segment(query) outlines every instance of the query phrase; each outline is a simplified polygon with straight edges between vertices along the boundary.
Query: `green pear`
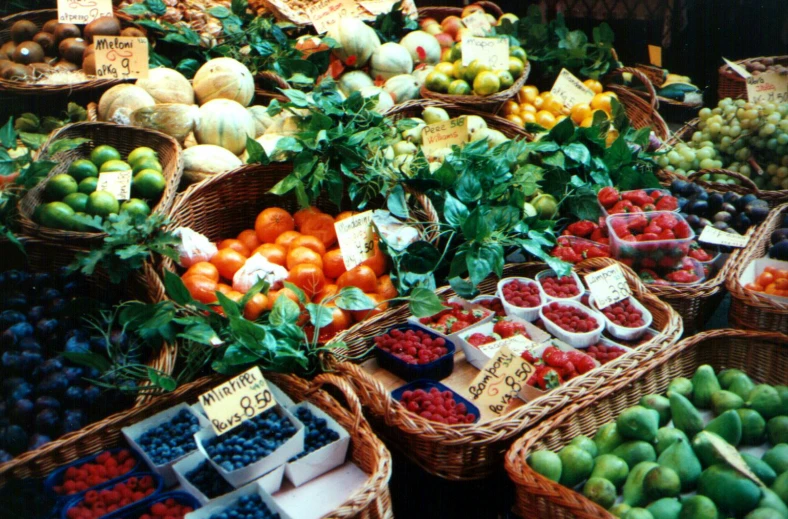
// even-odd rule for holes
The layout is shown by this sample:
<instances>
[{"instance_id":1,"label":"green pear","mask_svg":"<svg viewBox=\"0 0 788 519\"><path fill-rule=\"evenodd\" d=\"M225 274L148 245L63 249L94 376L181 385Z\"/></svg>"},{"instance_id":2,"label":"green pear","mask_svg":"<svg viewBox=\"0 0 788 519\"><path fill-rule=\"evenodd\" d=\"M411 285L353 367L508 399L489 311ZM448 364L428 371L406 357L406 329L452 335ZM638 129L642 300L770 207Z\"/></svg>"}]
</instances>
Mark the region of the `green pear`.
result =
<instances>
[{"instance_id":1,"label":"green pear","mask_svg":"<svg viewBox=\"0 0 788 519\"><path fill-rule=\"evenodd\" d=\"M621 519L653 519L653 517L647 509L638 507L634 507L627 511Z\"/></svg>"},{"instance_id":2,"label":"green pear","mask_svg":"<svg viewBox=\"0 0 788 519\"><path fill-rule=\"evenodd\" d=\"M788 443L788 416L778 416L769 420L766 425L767 437L770 444L775 445L779 443Z\"/></svg>"},{"instance_id":3,"label":"green pear","mask_svg":"<svg viewBox=\"0 0 788 519\"><path fill-rule=\"evenodd\" d=\"M634 507L640 506L646 504L646 497L644 492L643 483L646 476L651 469L659 466L656 462L644 461L636 465L631 469L623 488L623 502Z\"/></svg>"},{"instance_id":4,"label":"green pear","mask_svg":"<svg viewBox=\"0 0 788 519\"><path fill-rule=\"evenodd\" d=\"M707 424L704 430L715 433L727 441L731 445L736 446L740 443L742 435L742 423L739 414L734 410L728 410L718 416Z\"/></svg>"},{"instance_id":5,"label":"green pear","mask_svg":"<svg viewBox=\"0 0 788 519\"><path fill-rule=\"evenodd\" d=\"M624 503L619 503L610 508L609 512L616 517L623 518L626 513L633 507Z\"/></svg>"},{"instance_id":6,"label":"green pear","mask_svg":"<svg viewBox=\"0 0 788 519\"><path fill-rule=\"evenodd\" d=\"M715 415L719 415L728 410L734 410L743 407L744 401L740 396L732 392L724 390L720 390L712 394L711 407Z\"/></svg>"},{"instance_id":7,"label":"green pear","mask_svg":"<svg viewBox=\"0 0 788 519\"><path fill-rule=\"evenodd\" d=\"M442 108L436 107L428 107L423 110L422 117L426 124L432 124L436 123L450 120L448 112Z\"/></svg>"},{"instance_id":8,"label":"green pear","mask_svg":"<svg viewBox=\"0 0 788 519\"><path fill-rule=\"evenodd\" d=\"M761 508L759 507L747 514L744 519L784 519L788 516L782 514L778 511L772 508Z\"/></svg>"},{"instance_id":9,"label":"green pear","mask_svg":"<svg viewBox=\"0 0 788 519\"><path fill-rule=\"evenodd\" d=\"M774 387L778 392L781 398L782 405L781 406L781 410L780 415L788 415L788 386L784 385L779 385Z\"/></svg>"},{"instance_id":10,"label":"green pear","mask_svg":"<svg viewBox=\"0 0 788 519\"><path fill-rule=\"evenodd\" d=\"M745 404L745 406L758 412L763 418L767 420L779 415L782 407L782 400L778 391L772 386L765 384L759 384L751 391Z\"/></svg>"},{"instance_id":11,"label":"green pear","mask_svg":"<svg viewBox=\"0 0 788 519\"><path fill-rule=\"evenodd\" d=\"M684 432L690 438L702 430L704 426L703 420L699 412L687 398L678 393L670 393L669 396L673 421L673 425Z\"/></svg>"},{"instance_id":12,"label":"green pear","mask_svg":"<svg viewBox=\"0 0 788 519\"><path fill-rule=\"evenodd\" d=\"M686 439L679 438L671 445L658 457L658 465L669 468L676 472L681 482L682 491L688 491L694 488L702 469L701 463L689 443Z\"/></svg>"},{"instance_id":13,"label":"green pear","mask_svg":"<svg viewBox=\"0 0 788 519\"><path fill-rule=\"evenodd\" d=\"M615 449L612 454L624 460L627 464L631 471L634 466L644 461L648 461L655 462L657 457L656 453L652 445L643 441L630 441L622 444Z\"/></svg>"},{"instance_id":14,"label":"green pear","mask_svg":"<svg viewBox=\"0 0 788 519\"><path fill-rule=\"evenodd\" d=\"M673 469L664 466L660 466L654 468L648 472L644 480L644 492L649 501L660 499L666 497L676 497L680 494L682 485L678 475Z\"/></svg>"},{"instance_id":15,"label":"green pear","mask_svg":"<svg viewBox=\"0 0 788 519\"><path fill-rule=\"evenodd\" d=\"M738 516L745 515L757 507L762 495L760 487L731 467L726 464L715 464L703 471L698 481L698 494L707 496L715 502L720 509Z\"/></svg>"},{"instance_id":16,"label":"green pear","mask_svg":"<svg viewBox=\"0 0 788 519\"><path fill-rule=\"evenodd\" d=\"M727 390L733 392L746 401L748 399L750 392L754 389L755 385L749 377L745 374L740 374L733 377L733 381Z\"/></svg>"},{"instance_id":17,"label":"green pear","mask_svg":"<svg viewBox=\"0 0 788 519\"><path fill-rule=\"evenodd\" d=\"M689 444L689 440L684 432L679 429L671 427L662 427L657 432L655 447L657 455L661 455L664 451L678 439L682 439Z\"/></svg>"},{"instance_id":18,"label":"green pear","mask_svg":"<svg viewBox=\"0 0 788 519\"><path fill-rule=\"evenodd\" d=\"M788 505L773 491L770 489L761 487L762 497L758 504L758 508L762 508L773 509L779 512L783 518L788 518Z\"/></svg>"},{"instance_id":19,"label":"green pear","mask_svg":"<svg viewBox=\"0 0 788 519\"><path fill-rule=\"evenodd\" d=\"M762 460L748 453L740 453L743 459L755 475L761 481L767 486L771 486L777 477L776 473L772 467Z\"/></svg>"},{"instance_id":20,"label":"green pear","mask_svg":"<svg viewBox=\"0 0 788 519\"><path fill-rule=\"evenodd\" d=\"M680 501L676 498L662 498L650 504L647 509L655 519L678 519L682 506Z\"/></svg>"},{"instance_id":21,"label":"green pear","mask_svg":"<svg viewBox=\"0 0 788 519\"><path fill-rule=\"evenodd\" d=\"M561 458L554 452L546 450L541 450L533 452L528 458L527 461L530 467L536 472L549 479L557 482L561 480L562 466Z\"/></svg>"},{"instance_id":22,"label":"green pear","mask_svg":"<svg viewBox=\"0 0 788 519\"><path fill-rule=\"evenodd\" d=\"M762 460L766 463L778 474L788 471L788 443L781 443L774 446L770 449L762 456Z\"/></svg>"},{"instance_id":23,"label":"green pear","mask_svg":"<svg viewBox=\"0 0 788 519\"><path fill-rule=\"evenodd\" d=\"M682 508L678 519L719 519L719 515L715 503L707 497L702 495L695 495L682 500Z\"/></svg>"},{"instance_id":24,"label":"green pear","mask_svg":"<svg viewBox=\"0 0 788 519\"><path fill-rule=\"evenodd\" d=\"M595 435L593 440L597 447L599 455L612 453L615 448L622 444L624 440L618 431L616 423L607 423L600 428Z\"/></svg>"},{"instance_id":25,"label":"green pear","mask_svg":"<svg viewBox=\"0 0 788 519\"><path fill-rule=\"evenodd\" d=\"M668 398L655 394L650 394L642 397L640 401L640 405L646 408L656 410L659 414L659 424L661 427L666 425L670 420L671 416L670 409L670 404Z\"/></svg>"},{"instance_id":26,"label":"green pear","mask_svg":"<svg viewBox=\"0 0 788 519\"><path fill-rule=\"evenodd\" d=\"M669 385L666 392L669 398L671 393L678 393L686 398L691 399L693 394L693 387L692 382L688 379L684 377L679 377L672 380Z\"/></svg>"},{"instance_id":27,"label":"green pear","mask_svg":"<svg viewBox=\"0 0 788 519\"><path fill-rule=\"evenodd\" d=\"M586 482L583 489L583 495L587 498L606 509L610 508L615 503L617 495L616 488L613 483L603 478L590 477Z\"/></svg>"},{"instance_id":28,"label":"green pear","mask_svg":"<svg viewBox=\"0 0 788 519\"><path fill-rule=\"evenodd\" d=\"M593 440L584 435L580 435L572 439L569 445L574 445L579 447L588 452L592 457L596 457L598 454L598 449L596 445Z\"/></svg>"},{"instance_id":29,"label":"green pear","mask_svg":"<svg viewBox=\"0 0 788 519\"><path fill-rule=\"evenodd\" d=\"M757 411L751 409L739 409L735 411L739 414L742 424L742 438L741 443L744 445L758 445L764 442L766 423L764 419Z\"/></svg>"},{"instance_id":30,"label":"green pear","mask_svg":"<svg viewBox=\"0 0 788 519\"><path fill-rule=\"evenodd\" d=\"M627 463L623 459L611 454L603 454L594 459L594 468L589 478L603 478L609 480L618 488L622 486L626 480L629 470Z\"/></svg>"},{"instance_id":31,"label":"green pear","mask_svg":"<svg viewBox=\"0 0 788 519\"><path fill-rule=\"evenodd\" d=\"M713 368L709 365L700 365L697 369L691 380L693 387L693 403L697 408L704 409L710 408L712 394L721 390L721 388Z\"/></svg>"},{"instance_id":32,"label":"green pear","mask_svg":"<svg viewBox=\"0 0 788 519\"><path fill-rule=\"evenodd\" d=\"M788 471L783 473L778 476L770 487L773 492L777 494L784 503L788 503Z\"/></svg>"},{"instance_id":33,"label":"green pear","mask_svg":"<svg viewBox=\"0 0 788 519\"><path fill-rule=\"evenodd\" d=\"M560 450L558 454L562 464L562 471L560 479L560 483L567 487L572 488L588 478L593 468L594 460L588 452L577 446L568 445Z\"/></svg>"},{"instance_id":34,"label":"green pear","mask_svg":"<svg viewBox=\"0 0 788 519\"><path fill-rule=\"evenodd\" d=\"M722 389L728 389L736 376L740 374L745 374L744 372L738 369L723 369L717 376L718 381Z\"/></svg>"},{"instance_id":35,"label":"green pear","mask_svg":"<svg viewBox=\"0 0 788 519\"><path fill-rule=\"evenodd\" d=\"M618 431L624 439L635 440L640 440L650 442L655 439L657 430L659 426L660 417L658 411L638 405L629 408L622 412L617 418L616 423L618 427Z\"/></svg>"},{"instance_id":36,"label":"green pear","mask_svg":"<svg viewBox=\"0 0 788 519\"><path fill-rule=\"evenodd\" d=\"M723 463L724 460L712 442L712 437L716 437L717 442L727 443L725 440L715 433L707 431L702 431L695 436L692 441L692 446L693 450L701 464L705 468L718 463Z\"/></svg>"}]
</instances>

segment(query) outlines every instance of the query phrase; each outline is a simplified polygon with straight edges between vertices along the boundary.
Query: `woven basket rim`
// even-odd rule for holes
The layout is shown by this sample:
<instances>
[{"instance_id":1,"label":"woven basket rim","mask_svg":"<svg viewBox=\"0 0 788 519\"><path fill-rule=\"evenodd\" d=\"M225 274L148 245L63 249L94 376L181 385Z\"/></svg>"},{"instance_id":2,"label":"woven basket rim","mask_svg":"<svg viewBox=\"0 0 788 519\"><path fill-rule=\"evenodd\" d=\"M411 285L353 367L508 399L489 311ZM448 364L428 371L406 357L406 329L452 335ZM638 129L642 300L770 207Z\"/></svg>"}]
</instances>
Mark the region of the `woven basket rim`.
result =
<instances>
[{"instance_id":1,"label":"woven basket rim","mask_svg":"<svg viewBox=\"0 0 788 519\"><path fill-rule=\"evenodd\" d=\"M723 76L730 81L745 83L746 79L742 77L731 68L727 63L723 63L718 70L719 75ZM752 57L734 61L732 62L738 65L744 65L751 62L764 59L770 58L776 61L783 61L788 62L788 55L782 55L778 56L766 56Z\"/></svg>"},{"instance_id":2,"label":"woven basket rim","mask_svg":"<svg viewBox=\"0 0 788 519\"><path fill-rule=\"evenodd\" d=\"M419 19L429 16L434 18L436 15L432 13L445 13L443 18L450 15L458 16L462 13L463 7L443 6L426 6L418 8ZM495 3L488 0L481 0L473 3L482 6L487 13L488 9L493 12L488 13L494 16L499 17L504 14L503 10Z\"/></svg>"},{"instance_id":3,"label":"woven basket rim","mask_svg":"<svg viewBox=\"0 0 788 519\"><path fill-rule=\"evenodd\" d=\"M621 67L610 72L604 78L606 89L617 94L620 102L625 108L634 111L640 115L647 126L651 127L652 131L663 140L668 140L670 133L667 124L658 112L660 100L652 83L644 72L635 67ZM620 84L609 83L613 79L625 73L629 73L640 81L647 89L646 93L641 92ZM628 116L634 127L637 122L633 117Z\"/></svg>"}]
</instances>

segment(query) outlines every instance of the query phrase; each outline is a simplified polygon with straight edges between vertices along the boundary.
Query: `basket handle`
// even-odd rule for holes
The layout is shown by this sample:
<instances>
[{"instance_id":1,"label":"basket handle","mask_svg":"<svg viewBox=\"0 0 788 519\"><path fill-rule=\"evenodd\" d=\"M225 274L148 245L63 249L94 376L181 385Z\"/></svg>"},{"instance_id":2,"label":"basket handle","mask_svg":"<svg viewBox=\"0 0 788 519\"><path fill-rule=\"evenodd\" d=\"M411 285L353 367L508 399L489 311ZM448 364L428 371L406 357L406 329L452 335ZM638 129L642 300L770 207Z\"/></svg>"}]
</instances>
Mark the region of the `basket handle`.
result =
<instances>
[{"instance_id":1,"label":"basket handle","mask_svg":"<svg viewBox=\"0 0 788 519\"><path fill-rule=\"evenodd\" d=\"M361 425L361 421L363 417L362 406L357 396L348 382L344 379L334 374L328 373L324 373L314 378L306 394L311 394L317 391L326 385L333 386L342 393L348 405L353 416L353 433L355 434Z\"/></svg>"},{"instance_id":2,"label":"basket handle","mask_svg":"<svg viewBox=\"0 0 788 519\"><path fill-rule=\"evenodd\" d=\"M500 6L493 2L486 0L482 0L474 3L481 6L487 13L492 14L498 18L504 14Z\"/></svg>"},{"instance_id":3,"label":"basket handle","mask_svg":"<svg viewBox=\"0 0 788 519\"><path fill-rule=\"evenodd\" d=\"M274 84L279 88L286 90L292 88L287 81L279 75L273 72L269 71L263 71L257 73L257 78L266 80Z\"/></svg>"},{"instance_id":4,"label":"basket handle","mask_svg":"<svg viewBox=\"0 0 788 519\"><path fill-rule=\"evenodd\" d=\"M633 77L638 79L646 88L648 96L648 100L651 107L652 111L656 111L659 106L658 96L652 82L649 79L641 70L633 67L623 67L621 68L615 69L609 73L606 77L608 81L613 78L621 76L625 73L630 73Z\"/></svg>"},{"instance_id":5,"label":"basket handle","mask_svg":"<svg viewBox=\"0 0 788 519\"><path fill-rule=\"evenodd\" d=\"M699 170L694 172L687 176L687 179L692 182L696 181L701 176L707 174L723 174L741 181L745 185L743 186L756 192L760 191L756 184L749 178L737 172L721 169L708 169L706 170Z\"/></svg>"}]
</instances>

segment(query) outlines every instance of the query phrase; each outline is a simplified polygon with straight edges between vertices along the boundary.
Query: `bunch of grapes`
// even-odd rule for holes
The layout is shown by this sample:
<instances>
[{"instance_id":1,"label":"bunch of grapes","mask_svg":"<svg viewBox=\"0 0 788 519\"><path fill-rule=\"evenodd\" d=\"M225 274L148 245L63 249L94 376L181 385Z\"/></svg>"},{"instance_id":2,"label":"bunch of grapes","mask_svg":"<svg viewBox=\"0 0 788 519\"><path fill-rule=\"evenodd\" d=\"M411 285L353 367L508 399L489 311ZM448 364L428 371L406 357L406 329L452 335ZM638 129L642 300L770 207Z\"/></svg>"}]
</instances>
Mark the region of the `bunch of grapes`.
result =
<instances>
[{"instance_id":1,"label":"bunch of grapes","mask_svg":"<svg viewBox=\"0 0 788 519\"><path fill-rule=\"evenodd\" d=\"M680 175L687 175L700 169L724 169L736 172L753 180L760 189L788 189L788 103L751 103L745 100L734 100L727 98L720 101L716 108L702 108L699 113L700 123L689 141L680 143L657 160L661 166ZM707 181L739 184L739 180L720 174L707 174L700 178Z\"/></svg>"}]
</instances>

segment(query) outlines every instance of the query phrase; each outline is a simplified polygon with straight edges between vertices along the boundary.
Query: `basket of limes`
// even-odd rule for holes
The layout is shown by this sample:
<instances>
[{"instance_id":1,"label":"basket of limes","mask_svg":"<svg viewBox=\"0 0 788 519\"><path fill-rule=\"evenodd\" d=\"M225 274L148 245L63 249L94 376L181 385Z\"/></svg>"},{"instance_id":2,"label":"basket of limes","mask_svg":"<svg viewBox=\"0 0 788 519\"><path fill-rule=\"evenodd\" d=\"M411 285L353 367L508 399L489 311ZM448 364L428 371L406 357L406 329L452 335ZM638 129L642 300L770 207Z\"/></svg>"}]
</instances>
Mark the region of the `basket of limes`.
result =
<instances>
[{"instance_id":1,"label":"basket of limes","mask_svg":"<svg viewBox=\"0 0 788 519\"><path fill-rule=\"evenodd\" d=\"M147 215L155 212L166 213L173 203L183 169L180 145L172 138L156 131L112 124L89 122L67 125L53 133L41 149L39 160L49 160L57 163L45 179L27 193L20 203L20 224L23 235L51 241L67 242L72 246L82 246L105 237L97 228L110 215L126 213ZM74 139L85 139L83 143L66 149L57 143Z\"/></svg>"}]
</instances>

